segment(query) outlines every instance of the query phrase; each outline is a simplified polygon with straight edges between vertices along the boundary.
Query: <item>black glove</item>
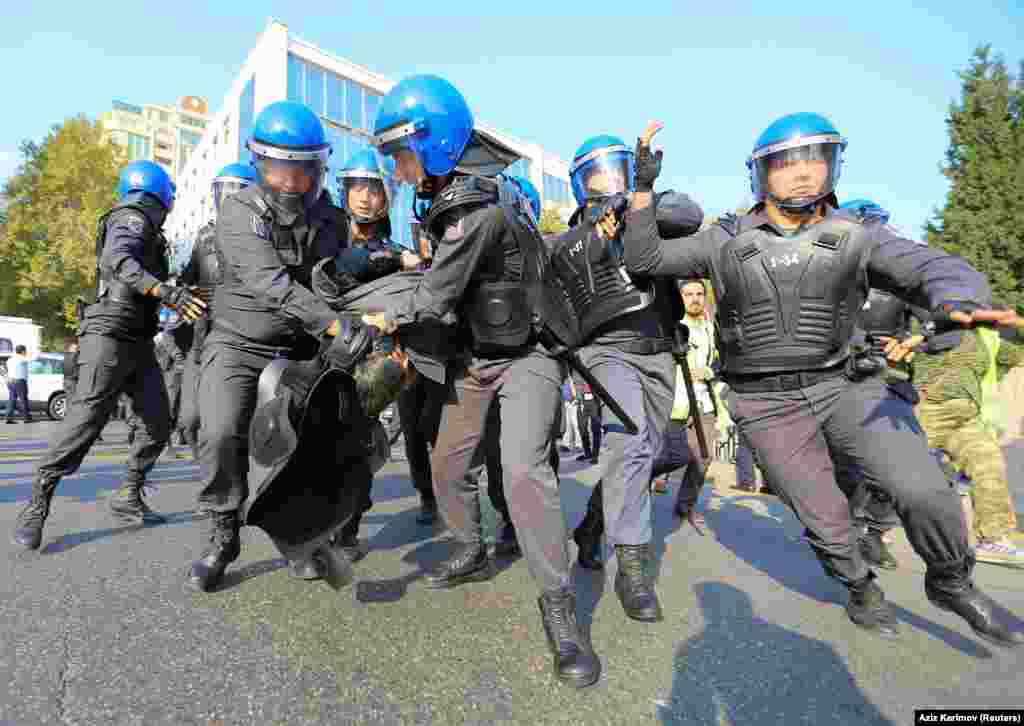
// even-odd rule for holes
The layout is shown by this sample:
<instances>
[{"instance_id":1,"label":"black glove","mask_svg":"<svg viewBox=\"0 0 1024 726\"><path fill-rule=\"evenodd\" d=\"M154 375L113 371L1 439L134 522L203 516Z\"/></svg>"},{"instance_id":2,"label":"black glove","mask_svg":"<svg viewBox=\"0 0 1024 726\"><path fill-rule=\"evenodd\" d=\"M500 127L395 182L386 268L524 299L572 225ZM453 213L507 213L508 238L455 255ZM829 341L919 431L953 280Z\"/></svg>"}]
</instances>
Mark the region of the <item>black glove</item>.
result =
<instances>
[{"instance_id":1,"label":"black glove","mask_svg":"<svg viewBox=\"0 0 1024 726\"><path fill-rule=\"evenodd\" d=\"M925 325L925 334L927 338L934 334L941 334L954 329L961 330L961 325L950 318L951 312L961 312L969 314L982 306L970 301L955 301L937 306L931 313L930 324Z\"/></svg>"},{"instance_id":2,"label":"black glove","mask_svg":"<svg viewBox=\"0 0 1024 726\"><path fill-rule=\"evenodd\" d=\"M161 283L158 290L160 299L167 305L173 308L187 320L194 321L204 316L206 311L206 306L200 297L187 288Z\"/></svg>"},{"instance_id":3,"label":"black glove","mask_svg":"<svg viewBox=\"0 0 1024 726\"><path fill-rule=\"evenodd\" d=\"M311 273L311 286L315 294L330 307L335 310L339 310L342 303L341 298L348 292L361 284L352 274L339 270L334 258L325 258L316 264Z\"/></svg>"},{"instance_id":4,"label":"black glove","mask_svg":"<svg viewBox=\"0 0 1024 726\"><path fill-rule=\"evenodd\" d=\"M655 181L660 174L663 155L663 151L659 150L653 154L649 145L643 145L638 138L635 154L635 187L638 192L651 192Z\"/></svg>"}]
</instances>

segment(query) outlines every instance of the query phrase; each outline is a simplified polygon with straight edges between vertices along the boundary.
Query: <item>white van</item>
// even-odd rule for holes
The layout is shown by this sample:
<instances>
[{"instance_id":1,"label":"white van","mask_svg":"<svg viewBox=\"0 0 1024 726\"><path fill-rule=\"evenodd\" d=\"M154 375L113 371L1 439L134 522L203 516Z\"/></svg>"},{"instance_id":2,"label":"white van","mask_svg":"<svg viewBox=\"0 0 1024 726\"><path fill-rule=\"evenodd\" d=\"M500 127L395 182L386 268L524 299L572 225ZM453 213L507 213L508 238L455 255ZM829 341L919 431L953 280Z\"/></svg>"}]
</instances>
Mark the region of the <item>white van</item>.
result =
<instances>
[{"instance_id":1,"label":"white van","mask_svg":"<svg viewBox=\"0 0 1024 726\"><path fill-rule=\"evenodd\" d=\"M45 411L50 418L58 421L63 420L67 410L67 395L64 389L64 353L40 353L34 357L30 356L28 385L29 405L31 411ZM8 393L6 386L0 386L0 413L7 410ZM6 363L10 353L0 353L0 363L6 373Z\"/></svg>"}]
</instances>

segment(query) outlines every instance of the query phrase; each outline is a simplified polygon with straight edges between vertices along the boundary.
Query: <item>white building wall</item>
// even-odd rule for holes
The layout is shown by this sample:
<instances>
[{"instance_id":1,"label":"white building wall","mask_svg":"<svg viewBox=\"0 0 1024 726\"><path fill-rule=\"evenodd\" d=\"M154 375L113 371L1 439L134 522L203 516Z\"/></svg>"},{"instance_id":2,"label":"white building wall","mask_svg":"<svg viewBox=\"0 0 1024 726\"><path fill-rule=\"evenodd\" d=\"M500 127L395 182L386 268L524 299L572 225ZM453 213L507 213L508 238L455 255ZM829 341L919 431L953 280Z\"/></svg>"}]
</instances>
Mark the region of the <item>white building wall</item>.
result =
<instances>
[{"instance_id":1,"label":"white building wall","mask_svg":"<svg viewBox=\"0 0 1024 726\"><path fill-rule=\"evenodd\" d=\"M287 25L271 19L233 82L229 91L178 179L178 194L175 206L166 226L171 242L188 241L184 246L189 249L200 227L213 218L211 183L217 171L225 165L238 161L239 101L248 81L255 77L255 116L268 104L288 98L288 53L292 53L300 58L353 81L381 94L386 94L396 82L364 67L329 53L306 41L289 35ZM536 144L517 138L478 121L477 128L529 159L531 180L543 196L543 176L545 172L567 181L568 164Z\"/></svg>"}]
</instances>

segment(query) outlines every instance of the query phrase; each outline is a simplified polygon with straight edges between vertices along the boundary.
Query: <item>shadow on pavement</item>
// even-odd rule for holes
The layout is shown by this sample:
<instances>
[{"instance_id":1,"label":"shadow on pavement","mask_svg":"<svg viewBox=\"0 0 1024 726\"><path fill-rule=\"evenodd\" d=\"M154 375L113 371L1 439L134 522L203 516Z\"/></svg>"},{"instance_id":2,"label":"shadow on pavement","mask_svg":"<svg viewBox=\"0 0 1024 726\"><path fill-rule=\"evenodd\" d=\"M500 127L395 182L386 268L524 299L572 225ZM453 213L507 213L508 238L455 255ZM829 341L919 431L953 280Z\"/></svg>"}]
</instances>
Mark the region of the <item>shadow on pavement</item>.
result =
<instances>
[{"instance_id":1,"label":"shadow on pavement","mask_svg":"<svg viewBox=\"0 0 1024 726\"><path fill-rule=\"evenodd\" d=\"M81 545L116 536L127 532L185 523L192 523L196 518L192 510L171 513L161 513L168 521L162 524L148 525L129 524L117 527L94 530L86 530L62 535L51 541L40 550L40 554L56 554L67 551Z\"/></svg>"},{"instance_id":2,"label":"shadow on pavement","mask_svg":"<svg viewBox=\"0 0 1024 726\"><path fill-rule=\"evenodd\" d=\"M704 629L680 645L674 656L671 698L657 703L659 721L666 726L680 724L777 724L806 723L895 725L885 717L858 687L842 659L828 643L799 634L756 616L748 594L725 583L706 582L696 585L695 590L705 621Z\"/></svg>"},{"instance_id":3,"label":"shadow on pavement","mask_svg":"<svg viewBox=\"0 0 1024 726\"><path fill-rule=\"evenodd\" d=\"M93 502L101 498L101 493L107 492L119 486L126 472L126 465L122 462L116 464L97 466L84 466L76 474L63 478L57 488L56 497L72 497L80 502ZM164 485L193 482L198 478L196 470L197 466L190 461L171 462L159 462L149 475L147 483L147 490L157 490ZM21 479L19 484L0 484L0 505L30 500L32 491L32 480L35 474L34 470L26 473L1 475L0 482Z\"/></svg>"},{"instance_id":4,"label":"shadow on pavement","mask_svg":"<svg viewBox=\"0 0 1024 726\"><path fill-rule=\"evenodd\" d=\"M719 542L748 564L772 578L787 588L822 603L837 605L844 608L848 600L846 588L823 573L817 560L807 544L790 540L784 533L784 525L776 519L791 516L787 507L777 498L733 496L719 498L720 509L705 512L707 524ZM959 633L909 611L890 600L890 604L899 621L927 633L966 655L978 658L992 658L991 651ZM761 514L740 503L753 500L759 502L767 513ZM846 617L844 613L837 612L836 617Z\"/></svg>"}]
</instances>

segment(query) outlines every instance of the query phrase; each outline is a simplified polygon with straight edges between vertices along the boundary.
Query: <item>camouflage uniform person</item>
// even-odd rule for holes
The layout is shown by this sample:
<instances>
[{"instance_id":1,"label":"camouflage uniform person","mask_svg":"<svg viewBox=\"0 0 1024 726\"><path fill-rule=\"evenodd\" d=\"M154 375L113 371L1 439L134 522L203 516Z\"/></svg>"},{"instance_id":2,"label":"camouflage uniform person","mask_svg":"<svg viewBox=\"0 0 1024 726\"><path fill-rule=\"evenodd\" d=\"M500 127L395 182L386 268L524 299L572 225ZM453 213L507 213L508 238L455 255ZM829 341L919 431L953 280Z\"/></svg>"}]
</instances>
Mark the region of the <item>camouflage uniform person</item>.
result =
<instances>
[{"instance_id":1,"label":"camouflage uniform person","mask_svg":"<svg viewBox=\"0 0 1024 726\"><path fill-rule=\"evenodd\" d=\"M971 492L975 512L973 531L977 539L975 554L977 561L1020 566L1024 566L1024 551L1015 546L1009 536L1017 529L1017 520L1008 486L1005 458L999 444L999 425L995 411L994 395L996 384L1010 368L1024 364L1024 347L991 330L964 331L961 345L942 356L919 356L914 358L914 376L923 397L916 414L927 435L931 447L945 451L959 470L974 483Z\"/></svg>"}]
</instances>

